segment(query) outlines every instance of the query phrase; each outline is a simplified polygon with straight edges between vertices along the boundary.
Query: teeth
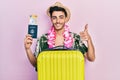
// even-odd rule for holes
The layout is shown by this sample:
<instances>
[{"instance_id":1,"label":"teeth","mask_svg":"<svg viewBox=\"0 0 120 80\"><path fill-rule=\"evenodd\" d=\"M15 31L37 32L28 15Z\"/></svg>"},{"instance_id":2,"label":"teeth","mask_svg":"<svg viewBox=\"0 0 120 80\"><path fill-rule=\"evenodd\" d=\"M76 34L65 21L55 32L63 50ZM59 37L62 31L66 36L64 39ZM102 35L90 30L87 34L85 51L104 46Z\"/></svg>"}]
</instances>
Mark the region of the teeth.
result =
<instances>
[{"instance_id":1,"label":"teeth","mask_svg":"<svg viewBox=\"0 0 120 80\"><path fill-rule=\"evenodd\" d=\"M61 25L59 24L55 25L58 27Z\"/></svg>"}]
</instances>

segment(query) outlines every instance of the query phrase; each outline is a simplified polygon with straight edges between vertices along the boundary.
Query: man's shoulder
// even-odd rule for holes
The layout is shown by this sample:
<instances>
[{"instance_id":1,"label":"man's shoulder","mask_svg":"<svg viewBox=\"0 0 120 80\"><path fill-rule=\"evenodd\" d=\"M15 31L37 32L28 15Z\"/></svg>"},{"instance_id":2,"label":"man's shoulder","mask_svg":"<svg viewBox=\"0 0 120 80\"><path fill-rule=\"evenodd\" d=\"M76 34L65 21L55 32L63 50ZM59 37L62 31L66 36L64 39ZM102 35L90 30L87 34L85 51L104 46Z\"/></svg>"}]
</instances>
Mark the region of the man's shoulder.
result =
<instances>
[{"instance_id":1,"label":"man's shoulder","mask_svg":"<svg viewBox=\"0 0 120 80\"><path fill-rule=\"evenodd\" d=\"M73 38L80 38L80 35L76 34L78 33L70 32L70 34L71 34Z\"/></svg>"},{"instance_id":2,"label":"man's shoulder","mask_svg":"<svg viewBox=\"0 0 120 80\"><path fill-rule=\"evenodd\" d=\"M48 35L48 33L45 33L44 35L43 33L41 37L47 37Z\"/></svg>"},{"instance_id":3,"label":"man's shoulder","mask_svg":"<svg viewBox=\"0 0 120 80\"><path fill-rule=\"evenodd\" d=\"M48 33L44 33L46 34L43 34L37 39L42 40L46 40L48 35Z\"/></svg>"}]
</instances>

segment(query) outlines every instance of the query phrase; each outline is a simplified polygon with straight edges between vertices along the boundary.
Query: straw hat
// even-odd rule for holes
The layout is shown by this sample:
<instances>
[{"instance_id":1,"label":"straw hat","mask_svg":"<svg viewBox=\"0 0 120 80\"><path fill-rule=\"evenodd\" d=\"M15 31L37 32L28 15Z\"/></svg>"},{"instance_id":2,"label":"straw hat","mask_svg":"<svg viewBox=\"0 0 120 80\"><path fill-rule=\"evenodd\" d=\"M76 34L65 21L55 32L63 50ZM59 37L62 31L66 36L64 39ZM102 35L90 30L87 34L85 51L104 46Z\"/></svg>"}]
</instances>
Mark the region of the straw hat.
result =
<instances>
[{"instance_id":1,"label":"straw hat","mask_svg":"<svg viewBox=\"0 0 120 80\"><path fill-rule=\"evenodd\" d=\"M50 12L49 14L50 7L58 6L59 7L64 8L67 14L66 21L67 23L69 20L71 15L70 11L67 7L62 5L60 2L57 2L51 6L47 9L47 14L50 18Z\"/></svg>"}]
</instances>

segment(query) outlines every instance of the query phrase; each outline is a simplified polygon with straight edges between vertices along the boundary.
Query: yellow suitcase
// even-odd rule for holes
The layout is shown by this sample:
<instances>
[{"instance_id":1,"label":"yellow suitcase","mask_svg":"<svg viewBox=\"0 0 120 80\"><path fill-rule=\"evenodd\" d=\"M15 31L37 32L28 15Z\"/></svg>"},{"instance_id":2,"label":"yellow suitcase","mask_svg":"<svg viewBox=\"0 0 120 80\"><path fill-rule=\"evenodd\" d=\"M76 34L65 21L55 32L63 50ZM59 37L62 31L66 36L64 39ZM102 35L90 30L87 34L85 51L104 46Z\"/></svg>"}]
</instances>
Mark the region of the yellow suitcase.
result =
<instances>
[{"instance_id":1,"label":"yellow suitcase","mask_svg":"<svg viewBox=\"0 0 120 80\"><path fill-rule=\"evenodd\" d=\"M44 51L40 53L37 59L37 64L38 76L38 80L84 80L84 59L83 55L80 51L68 50L55 50L51 51Z\"/></svg>"}]
</instances>

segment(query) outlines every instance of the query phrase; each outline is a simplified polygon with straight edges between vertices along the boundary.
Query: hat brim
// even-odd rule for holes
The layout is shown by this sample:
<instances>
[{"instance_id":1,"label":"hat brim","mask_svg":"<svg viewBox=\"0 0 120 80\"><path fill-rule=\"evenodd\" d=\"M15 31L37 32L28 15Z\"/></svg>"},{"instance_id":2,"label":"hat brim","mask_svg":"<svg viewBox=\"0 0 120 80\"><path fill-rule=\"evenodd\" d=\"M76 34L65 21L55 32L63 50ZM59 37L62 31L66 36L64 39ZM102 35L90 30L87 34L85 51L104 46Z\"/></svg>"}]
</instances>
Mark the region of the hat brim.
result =
<instances>
[{"instance_id":1,"label":"hat brim","mask_svg":"<svg viewBox=\"0 0 120 80\"><path fill-rule=\"evenodd\" d=\"M50 12L50 7L58 6L59 7L64 8L67 14L66 21L67 23L69 21L71 14L69 9L61 4L60 2L57 2L51 6L47 9L47 14L50 18L50 15L49 10Z\"/></svg>"}]
</instances>

